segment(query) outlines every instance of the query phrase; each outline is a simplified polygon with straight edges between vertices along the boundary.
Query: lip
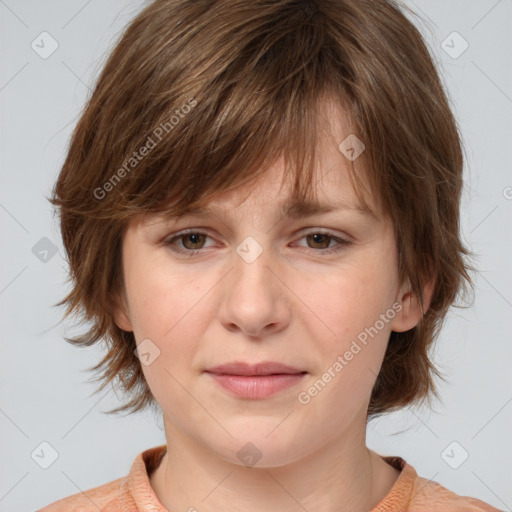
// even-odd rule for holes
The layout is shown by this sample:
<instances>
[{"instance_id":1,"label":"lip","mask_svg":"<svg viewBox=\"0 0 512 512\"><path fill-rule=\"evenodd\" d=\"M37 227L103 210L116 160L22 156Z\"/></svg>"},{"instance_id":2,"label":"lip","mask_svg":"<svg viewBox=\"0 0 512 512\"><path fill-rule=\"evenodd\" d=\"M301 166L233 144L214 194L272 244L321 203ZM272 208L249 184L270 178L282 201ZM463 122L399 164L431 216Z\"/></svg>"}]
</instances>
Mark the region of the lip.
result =
<instances>
[{"instance_id":1,"label":"lip","mask_svg":"<svg viewBox=\"0 0 512 512\"><path fill-rule=\"evenodd\" d=\"M279 374L298 374L305 371L277 362L264 362L253 364L237 361L217 366L206 370L208 373L246 376L257 376Z\"/></svg>"},{"instance_id":2,"label":"lip","mask_svg":"<svg viewBox=\"0 0 512 512\"><path fill-rule=\"evenodd\" d=\"M247 376L209 373L214 380L225 389L240 398L255 399L263 399L296 385L301 381L306 373L290 374L279 374L256 376Z\"/></svg>"},{"instance_id":3,"label":"lip","mask_svg":"<svg viewBox=\"0 0 512 512\"><path fill-rule=\"evenodd\" d=\"M265 362L252 365L244 362L235 362L210 368L206 371L218 384L231 393L240 398L257 399L262 399L268 397L298 384L307 372L298 369L290 366L275 362Z\"/></svg>"}]
</instances>

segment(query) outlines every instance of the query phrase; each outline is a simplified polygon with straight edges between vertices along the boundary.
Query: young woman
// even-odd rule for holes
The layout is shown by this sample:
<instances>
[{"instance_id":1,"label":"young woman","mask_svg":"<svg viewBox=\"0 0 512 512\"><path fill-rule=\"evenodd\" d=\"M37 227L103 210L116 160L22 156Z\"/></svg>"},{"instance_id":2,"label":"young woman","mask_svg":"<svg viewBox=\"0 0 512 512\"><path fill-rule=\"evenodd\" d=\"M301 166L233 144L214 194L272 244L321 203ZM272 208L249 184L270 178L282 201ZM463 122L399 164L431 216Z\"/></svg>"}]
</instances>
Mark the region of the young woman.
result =
<instances>
[{"instance_id":1,"label":"young woman","mask_svg":"<svg viewBox=\"0 0 512 512\"><path fill-rule=\"evenodd\" d=\"M371 418L436 396L434 378L441 376L428 355L449 308L471 278L458 231L463 159L457 127L433 63L419 33L395 2L382 0L211 0L157 0L148 5L130 24L110 56L75 131L51 200L60 213L63 240L69 259L73 289L61 303L91 322L90 331L68 342L87 345L106 339L109 349L101 363L103 387L113 381L130 399L115 411L161 408L167 443L138 454L127 476L48 505L42 511L247 511L384 512L437 510L497 511L479 499L461 496L421 476L401 457L382 456L366 447L366 425Z\"/></svg>"}]
</instances>

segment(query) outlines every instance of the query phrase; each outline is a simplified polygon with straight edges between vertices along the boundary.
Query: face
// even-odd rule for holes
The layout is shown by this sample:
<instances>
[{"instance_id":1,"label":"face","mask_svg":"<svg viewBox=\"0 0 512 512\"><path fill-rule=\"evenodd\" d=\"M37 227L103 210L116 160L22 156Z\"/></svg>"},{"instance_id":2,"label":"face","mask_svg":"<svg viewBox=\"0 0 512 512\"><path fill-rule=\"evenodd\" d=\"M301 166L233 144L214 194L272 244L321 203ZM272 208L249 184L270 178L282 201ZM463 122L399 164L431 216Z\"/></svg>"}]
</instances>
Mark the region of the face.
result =
<instances>
[{"instance_id":1,"label":"face","mask_svg":"<svg viewBox=\"0 0 512 512\"><path fill-rule=\"evenodd\" d=\"M123 329L134 332L148 385L163 411L167 434L171 431L210 449L217 457L241 465L245 454L259 459L258 466L274 467L300 460L329 444L362 438L366 424L366 413L371 391L380 368L391 331L405 331L417 324L421 314L407 287L398 285L396 245L390 220L381 216L377 220L356 210L341 208L340 204L355 206L358 201L348 177L348 166L334 142L322 150L322 172L316 180L317 203L332 205L336 209L299 218L284 215L280 207L290 197L280 162L270 168L265 177L250 189L226 194L208 204L213 213L186 216L178 221L153 215L131 222L123 240L123 267L126 291L125 311L118 314L117 323ZM294 374L252 377L219 376L207 370L232 362L258 363L275 361L296 369Z\"/></svg>"}]
</instances>

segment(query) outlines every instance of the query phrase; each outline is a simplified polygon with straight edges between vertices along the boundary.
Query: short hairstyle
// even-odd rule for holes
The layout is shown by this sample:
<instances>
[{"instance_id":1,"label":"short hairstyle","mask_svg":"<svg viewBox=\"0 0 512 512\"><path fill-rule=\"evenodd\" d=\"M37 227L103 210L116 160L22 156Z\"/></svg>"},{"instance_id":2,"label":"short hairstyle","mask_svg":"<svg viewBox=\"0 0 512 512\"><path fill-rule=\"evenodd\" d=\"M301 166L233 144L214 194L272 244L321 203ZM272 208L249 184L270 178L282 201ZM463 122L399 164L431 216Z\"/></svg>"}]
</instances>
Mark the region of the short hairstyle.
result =
<instances>
[{"instance_id":1,"label":"short hairstyle","mask_svg":"<svg viewBox=\"0 0 512 512\"><path fill-rule=\"evenodd\" d=\"M432 278L435 283L430 306L416 327L404 332L392 332L379 374L372 389L367 419L439 396L434 377L444 378L432 361L430 351L448 310L460 293L473 285L469 272L475 269L465 260L471 253L460 240L459 211L462 187L463 146L445 90L421 34L404 13L405 6L391 0L156 0L144 7L122 33L105 64L72 135L68 151L49 201L59 210L61 232L69 266L70 292L56 306L68 305L64 317L73 314L90 323L87 332L66 340L72 344L89 346L102 339L107 345L106 355L92 370L99 372L100 390L114 381L130 400L108 413L159 408L146 382L137 354L134 334L118 328L113 317L125 291L122 270L122 241L128 221L144 213L180 215L215 198L220 194L254 182L279 158L283 159L287 175L293 178L293 197L299 201L311 194L323 100L328 97L342 105L350 118L350 132L366 145L364 152L355 160L347 159L351 182L361 203L369 209L366 199L371 193L393 222L398 258L398 274L402 284L407 278L423 309L423 286Z\"/></svg>"}]
</instances>

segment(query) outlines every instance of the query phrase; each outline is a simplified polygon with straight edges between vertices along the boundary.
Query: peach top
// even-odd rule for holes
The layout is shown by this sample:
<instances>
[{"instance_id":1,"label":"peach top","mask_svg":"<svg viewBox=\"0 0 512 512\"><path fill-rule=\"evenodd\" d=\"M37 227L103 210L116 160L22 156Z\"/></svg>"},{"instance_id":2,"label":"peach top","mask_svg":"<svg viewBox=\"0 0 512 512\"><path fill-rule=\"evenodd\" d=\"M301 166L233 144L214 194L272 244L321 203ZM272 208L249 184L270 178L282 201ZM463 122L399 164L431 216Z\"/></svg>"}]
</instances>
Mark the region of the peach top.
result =
<instances>
[{"instance_id":1,"label":"peach top","mask_svg":"<svg viewBox=\"0 0 512 512\"><path fill-rule=\"evenodd\" d=\"M128 475L97 487L66 497L47 506L37 512L167 512L150 486L149 475L159 464L168 446L164 444L143 451L135 458ZM381 456L384 460L401 472L399 477L389 492L377 506L369 512L500 512L499 510L476 498L458 495L435 482L418 476L415 469L399 456Z\"/></svg>"}]
</instances>

